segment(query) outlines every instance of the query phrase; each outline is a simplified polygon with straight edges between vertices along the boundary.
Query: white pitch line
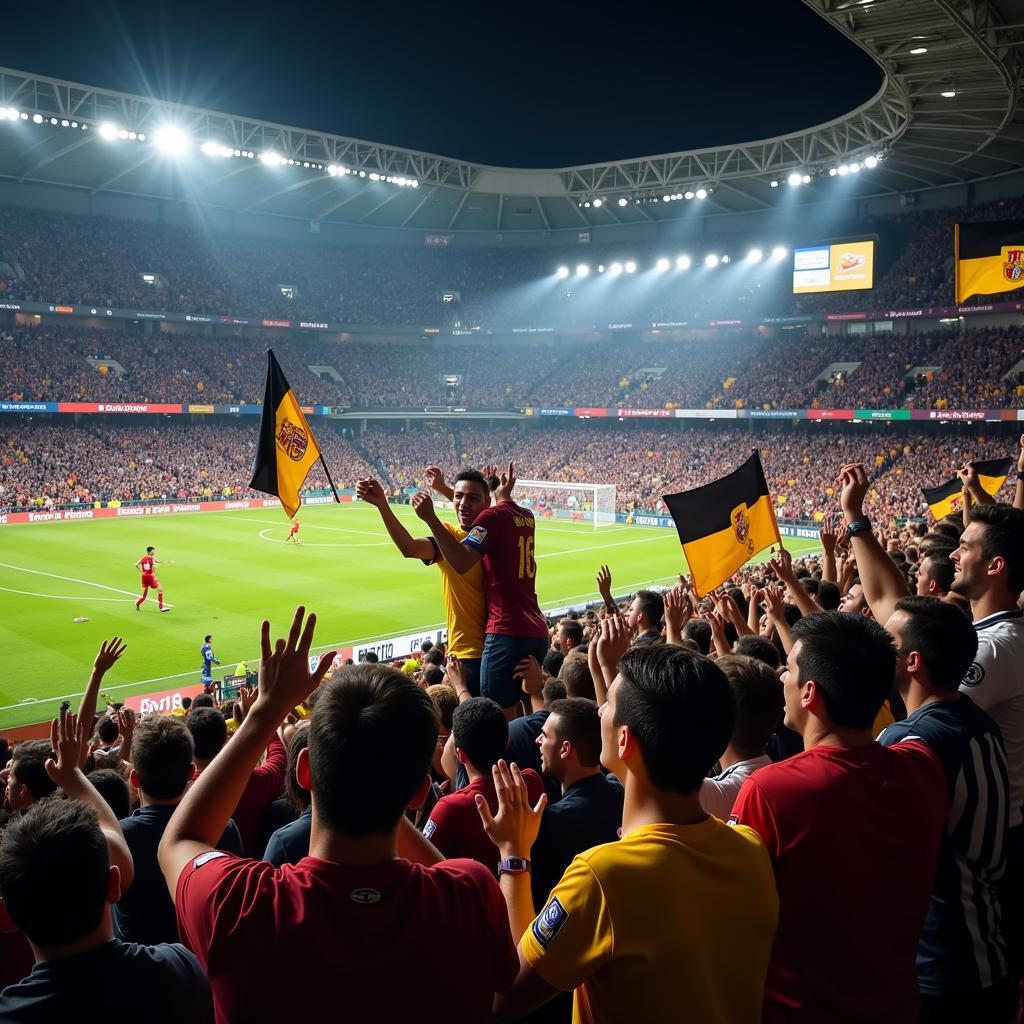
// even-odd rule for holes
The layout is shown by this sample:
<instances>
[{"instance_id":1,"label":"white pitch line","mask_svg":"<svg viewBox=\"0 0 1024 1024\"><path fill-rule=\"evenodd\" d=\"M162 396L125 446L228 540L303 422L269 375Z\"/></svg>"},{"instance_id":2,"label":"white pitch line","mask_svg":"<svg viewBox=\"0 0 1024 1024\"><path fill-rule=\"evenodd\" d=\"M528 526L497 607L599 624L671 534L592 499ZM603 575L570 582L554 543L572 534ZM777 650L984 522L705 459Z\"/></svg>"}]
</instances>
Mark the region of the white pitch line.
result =
<instances>
[{"instance_id":1,"label":"white pitch line","mask_svg":"<svg viewBox=\"0 0 1024 1024\"><path fill-rule=\"evenodd\" d=\"M625 541L579 548L574 548L563 551L542 553L534 556L538 559L556 557L590 551L598 551L623 546L627 546L669 539L667 536L649 536Z\"/></svg>"},{"instance_id":2,"label":"white pitch line","mask_svg":"<svg viewBox=\"0 0 1024 1024\"><path fill-rule=\"evenodd\" d=\"M377 531L373 532L342 527L326 526L309 523L303 525L302 529L315 529L377 537L381 537L381 532ZM276 520L268 520L248 517L243 521L250 522L263 523L275 526L281 526L280 522ZM235 517L235 513L214 513L219 517Z\"/></svg>"},{"instance_id":3,"label":"white pitch line","mask_svg":"<svg viewBox=\"0 0 1024 1024\"><path fill-rule=\"evenodd\" d=\"M344 548L349 550L385 546L391 546L391 541L368 543L330 544L303 541L297 546L304 547L315 547L313 546L336 548ZM281 544L287 543L287 540L278 540L265 535L271 531L268 529L264 529L257 534L261 539L270 542Z\"/></svg>"},{"instance_id":4,"label":"white pitch line","mask_svg":"<svg viewBox=\"0 0 1024 1024\"><path fill-rule=\"evenodd\" d=\"M12 593L20 595L41 598L60 600L70 600L96 602L127 603L132 599L128 597L119 598L85 597L74 595L60 595L44 594L33 592L29 592L6 587L0 587L0 591Z\"/></svg>"},{"instance_id":5,"label":"white pitch line","mask_svg":"<svg viewBox=\"0 0 1024 1024\"><path fill-rule=\"evenodd\" d=\"M0 567L12 569L28 573L57 579L69 582L73 582L102 589L136 598L140 595L136 592L121 589L90 581L60 575L16 565L0 562ZM171 603L165 602L165 607L174 607Z\"/></svg>"}]
</instances>

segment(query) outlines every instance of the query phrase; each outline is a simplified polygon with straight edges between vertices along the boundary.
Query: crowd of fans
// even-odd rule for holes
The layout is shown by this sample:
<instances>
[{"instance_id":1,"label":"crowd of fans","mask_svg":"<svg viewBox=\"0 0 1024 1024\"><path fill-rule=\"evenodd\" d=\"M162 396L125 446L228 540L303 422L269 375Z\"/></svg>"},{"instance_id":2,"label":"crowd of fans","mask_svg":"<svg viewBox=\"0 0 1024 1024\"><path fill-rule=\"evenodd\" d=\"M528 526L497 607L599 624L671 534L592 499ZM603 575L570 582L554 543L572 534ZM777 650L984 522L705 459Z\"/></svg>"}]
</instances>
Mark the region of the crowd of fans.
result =
<instances>
[{"instance_id":1,"label":"crowd of fans","mask_svg":"<svg viewBox=\"0 0 1024 1024\"><path fill-rule=\"evenodd\" d=\"M468 662L431 643L391 664L311 655L317 619L298 607L289 631L262 623L259 684L227 696L215 683L168 714L133 715L102 691L125 647L121 637L102 643L76 711L62 709L46 740L0 741L4 794L0 817L0 1021L62 1020L92 978L115 979L119 999L145 999L153 1021L236 1022L331 1010L340 995L353 1018L547 1022L675 1019L680 1012L708 1024L1014 1022L1024 953L1024 735L1023 718L1024 483L1017 483L1012 506L985 495L971 462L986 442L967 437L914 454L927 471L956 470L964 509L933 523L889 524L871 498L897 450L865 460L857 438L804 440L794 431L764 435L765 459L808 457L834 488L836 515L821 524L819 552L798 559L773 547L769 561L718 572L712 559L666 591L618 592L613 563L596 571L600 603L548 623L536 655L507 668L517 696L508 711L469 683ZM741 455L742 440L710 433L683 453L648 431L633 437L679 463L682 482L714 451L722 462ZM412 442L419 457L441 443L475 452L489 437L467 431L457 436L424 432ZM431 951L459 944L458 970L439 973ZM503 477L488 522L492 524L516 482ZM894 894L880 920L878 894L884 878ZM394 434L374 459L400 457ZM472 612L448 605L449 629ZM571 446L581 428L550 432ZM298 985L265 985L269 976L302 979ZM535 459L536 435L516 455ZM1024 443L1013 454L1024 481ZM512 512L533 530L525 507Z\"/></svg>"},{"instance_id":2,"label":"crowd of fans","mask_svg":"<svg viewBox=\"0 0 1024 1024\"><path fill-rule=\"evenodd\" d=\"M450 479L461 467L504 463L515 457L522 479L616 485L617 511L665 511L661 496L703 485L744 460L753 447L759 451L780 518L811 522L835 511L835 481L821 468L834 457L871 466L872 486L868 499L872 513L891 518L924 511L922 489L947 481L964 461L1007 457L1016 436L1000 427L951 434L938 429L853 431L844 425L817 424L798 430L772 424L755 430L682 427L674 421L664 430L575 423L543 429L459 427L396 430L380 427L357 434L333 424L321 424L315 433L337 488L350 490L367 475L379 477L393 495L428 486L427 468L437 465ZM115 501L242 498L257 496L248 487L255 451L255 424L183 423L164 417L157 425L87 420L78 425L7 420L0 423L0 508L48 507ZM322 468L316 463L306 483L311 491L328 487Z\"/></svg>"}]
</instances>

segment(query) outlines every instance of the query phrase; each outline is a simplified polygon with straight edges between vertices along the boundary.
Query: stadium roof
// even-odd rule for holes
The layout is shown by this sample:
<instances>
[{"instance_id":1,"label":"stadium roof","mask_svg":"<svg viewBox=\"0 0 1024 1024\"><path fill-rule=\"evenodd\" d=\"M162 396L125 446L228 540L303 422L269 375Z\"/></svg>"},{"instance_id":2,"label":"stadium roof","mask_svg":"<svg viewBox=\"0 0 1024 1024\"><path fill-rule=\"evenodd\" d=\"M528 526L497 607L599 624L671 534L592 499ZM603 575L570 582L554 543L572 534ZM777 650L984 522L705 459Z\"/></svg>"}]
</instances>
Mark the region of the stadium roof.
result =
<instances>
[{"instance_id":1,"label":"stadium roof","mask_svg":"<svg viewBox=\"0 0 1024 1024\"><path fill-rule=\"evenodd\" d=\"M694 201L707 213L740 213L775 208L793 179L801 202L823 201L837 194L868 196L898 193L990 177L1024 167L1024 125L1018 106L1021 83L1019 56L1024 39L1024 0L802 0L877 61L885 76L877 95L841 118L788 135L720 147L607 163L547 170L498 168L84 86L0 68L0 178L223 208L302 220L428 231L543 232L672 220ZM828 82L812 81L807 89L828 89ZM751 102L757 103L757 82L751 81Z\"/></svg>"}]
</instances>

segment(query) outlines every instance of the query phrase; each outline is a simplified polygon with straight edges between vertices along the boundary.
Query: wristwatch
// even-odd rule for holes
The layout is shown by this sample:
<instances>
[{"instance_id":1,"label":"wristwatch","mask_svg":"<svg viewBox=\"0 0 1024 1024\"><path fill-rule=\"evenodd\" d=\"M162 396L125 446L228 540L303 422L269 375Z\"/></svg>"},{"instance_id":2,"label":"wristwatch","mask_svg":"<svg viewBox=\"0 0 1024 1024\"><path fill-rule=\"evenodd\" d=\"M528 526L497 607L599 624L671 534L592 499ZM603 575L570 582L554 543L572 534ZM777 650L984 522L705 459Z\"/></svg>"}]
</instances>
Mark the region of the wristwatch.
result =
<instances>
[{"instance_id":1,"label":"wristwatch","mask_svg":"<svg viewBox=\"0 0 1024 1024\"><path fill-rule=\"evenodd\" d=\"M867 532L871 530L871 524L870 520L867 516L863 516L850 523L847 527L847 536L852 537L863 532Z\"/></svg>"},{"instance_id":2,"label":"wristwatch","mask_svg":"<svg viewBox=\"0 0 1024 1024\"><path fill-rule=\"evenodd\" d=\"M504 873L513 874L529 873L532 866L530 860L523 858L514 856L502 859L499 863L498 868L499 877Z\"/></svg>"}]
</instances>

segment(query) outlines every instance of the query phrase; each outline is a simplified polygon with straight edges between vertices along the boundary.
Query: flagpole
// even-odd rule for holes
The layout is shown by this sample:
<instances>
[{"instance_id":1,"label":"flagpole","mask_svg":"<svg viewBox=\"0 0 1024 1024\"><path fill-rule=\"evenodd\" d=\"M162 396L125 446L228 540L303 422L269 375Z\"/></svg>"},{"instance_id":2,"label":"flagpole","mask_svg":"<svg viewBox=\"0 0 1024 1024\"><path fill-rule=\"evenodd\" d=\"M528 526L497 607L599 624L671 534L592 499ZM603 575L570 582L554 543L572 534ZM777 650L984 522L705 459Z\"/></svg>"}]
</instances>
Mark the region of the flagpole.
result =
<instances>
[{"instance_id":1,"label":"flagpole","mask_svg":"<svg viewBox=\"0 0 1024 1024\"><path fill-rule=\"evenodd\" d=\"M335 497L336 503L340 503L340 497L332 479L326 463L321 452L319 458L327 478L329 484Z\"/></svg>"}]
</instances>

